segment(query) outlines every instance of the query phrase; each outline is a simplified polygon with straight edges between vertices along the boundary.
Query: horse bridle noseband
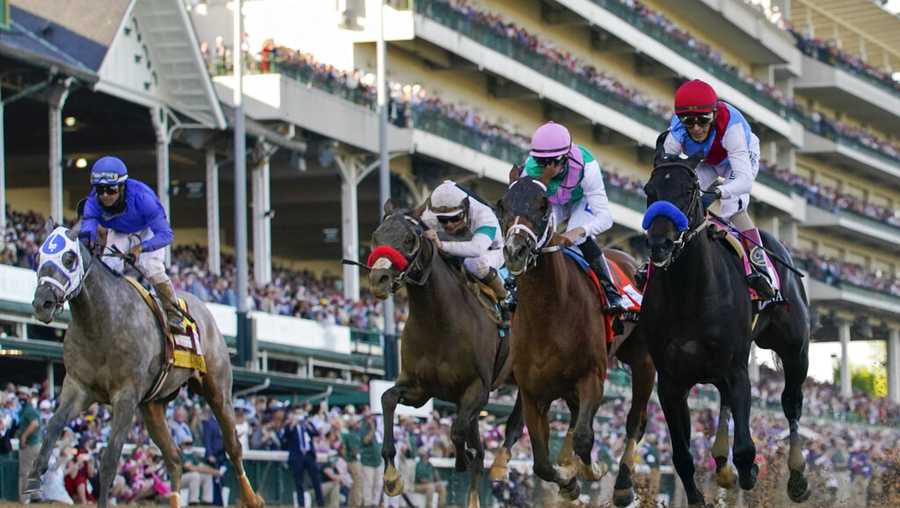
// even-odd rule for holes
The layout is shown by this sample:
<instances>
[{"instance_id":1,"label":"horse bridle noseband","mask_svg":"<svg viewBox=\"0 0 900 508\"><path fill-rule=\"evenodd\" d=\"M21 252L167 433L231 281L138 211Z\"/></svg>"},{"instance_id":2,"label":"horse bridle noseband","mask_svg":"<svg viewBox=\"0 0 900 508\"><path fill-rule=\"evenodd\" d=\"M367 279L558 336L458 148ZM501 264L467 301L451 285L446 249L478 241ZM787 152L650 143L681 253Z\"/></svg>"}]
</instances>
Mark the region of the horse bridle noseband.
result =
<instances>
[{"instance_id":1,"label":"horse bridle noseband","mask_svg":"<svg viewBox=\"0 0 900 508\"><path fill-rule=\"evenodd\" d=\"M416 240L416 244L409 256L403 255L410 261L405 268L392 277L391 288L394 293L403 283L408 282L417 286L424 286L427 282L431 273L431 265L426 266L422 266L422 261L424 250L422 247L422 234L426 228L420 220L408 215L402 217L413 226L415 231L414 236ZM427 242L431 247L431 254L434 254L434 243L429 241ZM414 278L413 273L418 272L418 277Z\"/></svg>"},{"instance_id":2,"label":"horse bridle noseband","mask_svg":"<svg viewBox=\"0 0 900 508\"><path fill-rule=\"evenodd\" d=\"M562 248L558 245L546 246L552 237L552 233L555 228L555 223L552 212L552 208L548 206L547 212L544 215L541 220L544 225L540 238L529 226L519 223L520 215L516 215L514 222L507 231L504 237L504 241L508 244L513 237L518 234L523 233L534 242L534 247L528 251L523 268L517 271L507 268L512 277L520 275L536 264L540 254L557 252ZM537 180L530 180L541 188L546 193L546 186L541 182ZM509 188L519 182L515 181Z\"/></svg>"},{"instance_id":3,"label":"horse bridle noseband","mask_svg":"<svg viewBox=\"0 0 900 508\"><path fill-rule=\"evenodd\" d=\"M677 239L673 241L673 247L672 252L665 262L661 263L652 263L655 267L665 270L674 263L683 251L686 246L699 232L703 230L710 224L704 212L702 221L693 227L688 224L688 228L679 232ZM699 183L699 178L696 174L696 171L680 163L668 163L656 167L651 173L651 179L653 174L660 169L665 167L674 166L690 173L694 178L694 184L692 190L691 198L687 208L688 213L691 213L695 208L702 192Z\"/></svg>"}]
</instances>

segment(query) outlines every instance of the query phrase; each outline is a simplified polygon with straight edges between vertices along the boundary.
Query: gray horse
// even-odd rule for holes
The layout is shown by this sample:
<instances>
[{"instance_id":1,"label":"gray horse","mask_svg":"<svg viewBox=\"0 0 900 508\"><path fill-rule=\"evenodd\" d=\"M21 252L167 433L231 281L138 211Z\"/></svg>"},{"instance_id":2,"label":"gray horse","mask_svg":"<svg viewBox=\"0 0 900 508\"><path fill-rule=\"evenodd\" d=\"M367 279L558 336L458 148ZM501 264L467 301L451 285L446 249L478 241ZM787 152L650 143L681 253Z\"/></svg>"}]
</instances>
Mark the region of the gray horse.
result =
<instances>
[{"instance_id":1,"label":"gray horse","mask_svg":"<svg viewBox=\"0 0 900 508\"><path fill-rule=\"evenodd\" d=\"M106 266L77 239L78 228L55 227L48 221L48 235L39 252L36 288L33 303L35 317L43 323L50 323L68 300L72 316L64 341L64 361L66 372L58 408L49 422L39 455L29 475L26 493L40 491L42 475L47 471L49 455L65 425L92 403L109 404L112 410L112 428L107 446L101 460L98 506L107 506L123 445L138 408L150 436L162 452L172 486L171 507L178 507L182 470L180 451L173 442L165 417L166 404L176 395L181 386L187 383L208 402L221 427L225 447L240 484L240 494L243 504L253 508L263 507L263 500L253 491L242 466L242 450L236 434L231 396L232 374L227 347L211 314L202 302L189 294L181 294L198 326L207 368L207 373L195 375L190 369L173 368L158 394L150 400L144 400L161 370L164 352L162 331L154 314L129 283Z\"/></svg>"}]
</instances>

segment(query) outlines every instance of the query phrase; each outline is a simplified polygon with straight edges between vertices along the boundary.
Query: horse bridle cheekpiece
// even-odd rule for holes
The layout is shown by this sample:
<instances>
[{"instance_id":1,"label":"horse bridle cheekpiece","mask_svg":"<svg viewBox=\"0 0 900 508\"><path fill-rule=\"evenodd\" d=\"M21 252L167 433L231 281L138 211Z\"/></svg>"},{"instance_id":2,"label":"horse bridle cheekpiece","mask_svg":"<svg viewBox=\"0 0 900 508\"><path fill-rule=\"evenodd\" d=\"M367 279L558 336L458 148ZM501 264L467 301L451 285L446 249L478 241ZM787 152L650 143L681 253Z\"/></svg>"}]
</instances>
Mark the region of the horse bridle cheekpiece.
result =
<instances>
[{"instance_id":1,"label":"horse bridle cheekpiece","mask_svg":"<svg viewBox=\"0 0 900 508\"><path fill-rule=\"evenodd\" d=\"M379 245L373 248L366 262L371 269L389 269L393 268L397 271L392 280L392 291L396 291L406 281L419 286L425 285L431 272L421 266L422 242L422 235L425 228L421 221L409 215L402 215L404 219L414 227L415 246L412 251L407 255L391 245ZM412 271L418 271L419 277L413 276Z\"/></svg>"},{"instance_id":2,"label":"horse bridle cheekpiece","mask_svg":"<svg viewBox=\"0 0 900 508\"><path fill-rule=\"evenodd\" d=\"M685 212L669 201L659 200L650 205L645 213L642 223L643 230L648 231L653 221L660 216L666 217L672 221L679 233L677 239L673 241L674 246L671 255L663 262L659 263L653 262L654 266L665 270L674 262L689 242L710 223L704 214L701 222L691 228L690 221ZM651 180L654 173L664 168L676 167L688 172L695 179L691 191L691 198L687 208L687 213L691 213L697 205L703 191L700 189L699 178L694 170L681 161L662 163L654 168L651 174Z\"/></svg>"},{"instance_id":3,"label":"horse bridle cheekpiece","mask_svg":"<svg viewBox=\"0 0 900 508\"><path fill-rule=\"evenodd\" d=\"M41 273L48 266L51 271L66 281L63 282L51 275L40 276L37 285L48 284L61 290L63 294L62 301L57 303L61 304L77 295L81 289L85 275L85 266L78 240L73 240L66 234L70 231L66 227L57 226L45 240L41 246L37 273Z\"/></svg>"},{"instance_id":4,"label":"horse bridle cheekpiece","mask_svg":"<svg viewBox=\"0 0 900 508\"><path fill-rule=\"evenodd\" d=\"M519 222L520 216L517 214L514 221L507 231L504 239L506 244L509 244L511 239L518 234L523 234L529 238L534 244L533 248L528 251L525 261L521 270L516 271L508 269L510 274L514 276L520 275L536 264L538 259L541 254L554 252L559 250L560 246L546 246L550 240L555 226L552 212L552 208L548 206L547 211L541 219L541 224L543 224L542 232L540 237L528 226ZM541 188L542 192L546 194L547 188L542 182L532 179L529 181ZM509 186L510 189L523 180L517 180Z\"/></svg>"}]
</instances>

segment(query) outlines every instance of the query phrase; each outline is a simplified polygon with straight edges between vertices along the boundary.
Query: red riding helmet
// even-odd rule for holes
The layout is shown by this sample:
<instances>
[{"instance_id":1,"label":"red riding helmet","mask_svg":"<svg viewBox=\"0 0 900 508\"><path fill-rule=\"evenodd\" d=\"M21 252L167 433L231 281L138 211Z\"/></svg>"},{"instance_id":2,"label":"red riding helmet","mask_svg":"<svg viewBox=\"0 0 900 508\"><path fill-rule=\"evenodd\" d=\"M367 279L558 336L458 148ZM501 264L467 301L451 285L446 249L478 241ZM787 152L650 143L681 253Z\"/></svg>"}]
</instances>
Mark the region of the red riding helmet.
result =
<instances>
[{"instance_id":1,"label":"red riding helmet","mask_svg":"<svg viewBox=\"0 0 900 508\"><path fill-rule=\"evenodd\" d=\"M676 90L674 108L676 114L685 114L708 113L715 111L718 98L714 89L707 83L698 79L694 79L683 84Z\"/></svg>"}]
</instances>

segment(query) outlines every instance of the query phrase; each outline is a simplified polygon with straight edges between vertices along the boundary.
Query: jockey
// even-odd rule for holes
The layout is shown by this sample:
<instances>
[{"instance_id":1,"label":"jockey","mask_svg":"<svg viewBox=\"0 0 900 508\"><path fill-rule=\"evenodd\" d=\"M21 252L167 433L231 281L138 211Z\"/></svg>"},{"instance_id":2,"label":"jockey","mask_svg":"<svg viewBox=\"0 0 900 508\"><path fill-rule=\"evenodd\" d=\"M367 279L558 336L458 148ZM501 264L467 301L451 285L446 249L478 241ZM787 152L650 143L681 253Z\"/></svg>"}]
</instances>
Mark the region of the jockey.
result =
<instances>
[{"instance_id":1,"label":"jockey","mask_svg":"<svg viewBox=\"0 0 900 508\"><path fill-rule=\"evenodd\" d=\"M166 313L168 325L172 333L186 334L181 315L176 306L176 292L166 272L164 248L172 242L173 234L164 210L155 192L142 182L128 178L127 169L122 160L112 156L105 156L96 161L91 170L91 190L85 204L80 237L94 243L105 233L105 245L116 248L133 256L135 264L153 285ZM121 272L124 266L123 259L115 258L109 263L111 268Z\"/></svg>"},{"instance_id":2,"label":"jockey","mask_svg":"<svg viewBox=\"0 0 900 508\"><path fill-rule=\"evenodd\" d=\"M606 296L607 304L606 311L615 315L624 311L631 305L619 292L612 280L609 265L601 249L594 240L596 236L611 228L613 224L600 165L585 147L573 143L570 133L564 126L551 121L538 128L532 138L530 155L523 170L525 174L543 182L547 188L547 195L557 225L567 221L566 230L560 237L564 246L577 245L597 276Z\"/></svg>"},{"instance_id":3,"label":"jockey","mask_svg":"<svg viewBox=\"0 0 900 508\"><path fill-rule=\"evenodd\" d=\"M422 220L430 229L425 232L425 237L434 241L439 250L455 257L464 258L463 264L466 270L492 289L501 305L507 297L503 279L497 273L504 263L503 242L498 219L490 207L452 181L446 180L434 189L426 204L426 208L422 215ZM451 240L439 240L437 230L443 231Z\"/></svg>"},{"instance_id":4,"label":"jockey","mask_svg":"<svg viewBox=\"0 0 900 508\"><path fill-rule=\"evenodd\" d=\"M719 100L715 91L709 84L695 79L680 86L675 94L675 114L672 118L669 132L664 143L664 151L669 154L692 156L702 152L704 159L696 168L703 194L703 204L706 209L716 200L720 201L720 215L734 224L742 234L742 241L754 269L748 277L748 283L761 298L768 300L776 297L771 270L772 265L763 248L759 231L751 220L748 210L751 188L759 169L760 149L759 140L739 110L729 104Z\"/></svg>"}]
</instances>

